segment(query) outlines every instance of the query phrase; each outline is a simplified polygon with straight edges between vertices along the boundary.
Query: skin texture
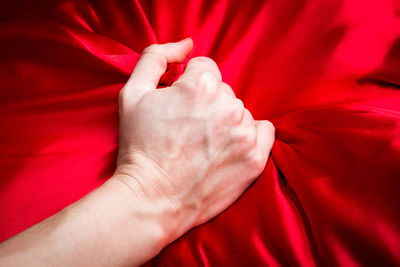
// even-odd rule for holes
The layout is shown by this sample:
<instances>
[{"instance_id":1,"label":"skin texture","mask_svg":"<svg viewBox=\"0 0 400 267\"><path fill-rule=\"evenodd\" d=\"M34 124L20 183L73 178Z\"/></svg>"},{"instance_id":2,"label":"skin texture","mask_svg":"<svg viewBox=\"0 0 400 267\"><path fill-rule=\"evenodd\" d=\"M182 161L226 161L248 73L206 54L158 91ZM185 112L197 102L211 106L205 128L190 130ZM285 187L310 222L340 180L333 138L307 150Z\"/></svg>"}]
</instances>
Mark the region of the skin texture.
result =
<instances>
[{"instance_id":1,"label":"skin texture","mask_svg":"<svg viewBox=\"0 0 400 267\"><path fill-rule=\"evenodd\" d=\"M255 121L250 113L235 96L231 88L223 82L217 64L209 58L199 57L190 60L183 75L169 88L156 89L160 77L166 70L168 63L184 61L193 46L192 39L185 39L179 42L151 46L145 49L130 78L119 94L120 119L118 163L115 173L105 184L82 199L53 216L10 239L0 244L0 266L38 265L95 266L109 265L118 266L137 266L151 259L164 247L192 228L213 218L233 203L254 181L264 168L274 141L274 127L267 121Z\"/></svg>"}]
</instances>

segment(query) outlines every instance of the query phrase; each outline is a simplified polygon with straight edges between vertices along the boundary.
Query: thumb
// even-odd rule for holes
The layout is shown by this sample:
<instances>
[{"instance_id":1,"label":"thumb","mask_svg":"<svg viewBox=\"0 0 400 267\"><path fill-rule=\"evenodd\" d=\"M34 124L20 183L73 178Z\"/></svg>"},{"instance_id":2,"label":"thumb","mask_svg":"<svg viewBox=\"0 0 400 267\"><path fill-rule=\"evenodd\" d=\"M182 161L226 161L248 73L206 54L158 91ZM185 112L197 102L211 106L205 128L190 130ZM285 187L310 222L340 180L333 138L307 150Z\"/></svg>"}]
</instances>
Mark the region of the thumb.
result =
<instances>
[{"instance_id":1,"label":"thumb","mask_svg":"<svg viewBox=\"0 0 400 267\"><path fill-rule=\"evenodd\" d=\"M183 62L191 51L193 47L193 42L191 38L187 38L175 43L156 44L151 45L144 50L131 75L127 83L123 89L129 98L137 101L141 99L145 93L157 87L160 77L163 75L167 68L167 63Z\"/></svg>"},{"instance_id":2,"label":"thumb","mask_svg":"<svg viewBox=\"0 0 400 267\"><path fill-rule=\"evenodd\" d=\"M263 162L266 163L268 159L270 153L274 142L275 140L275 128L271 122L267 120L255 120L255 125L257 133L257 149L263 156Z\"/></svg>"}]
</instances>

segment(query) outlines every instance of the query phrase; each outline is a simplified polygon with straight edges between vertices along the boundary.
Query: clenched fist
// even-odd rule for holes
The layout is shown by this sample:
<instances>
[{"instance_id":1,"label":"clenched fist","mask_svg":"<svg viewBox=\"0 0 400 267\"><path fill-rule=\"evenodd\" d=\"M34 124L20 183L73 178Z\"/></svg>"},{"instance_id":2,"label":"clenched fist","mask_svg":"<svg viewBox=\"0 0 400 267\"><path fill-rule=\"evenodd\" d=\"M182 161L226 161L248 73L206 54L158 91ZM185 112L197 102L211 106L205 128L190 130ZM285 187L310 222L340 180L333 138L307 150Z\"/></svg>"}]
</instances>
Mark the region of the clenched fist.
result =
<instances>
[{"instance_id":1,"label":"clenched fist","mask_svg":"<svg viewBox=\"0 0 400 267\"><path fill-rule=\"evenodd\" d=\"M184 61L191 51L193 44L191 38L179 42L160 45L152 45L145 49L129 80L120 93L120 132L118 163L115 178L121 180L133 190L134 194L149 202L153 207L161 206L165 209L173 211L171 241L175 239L191 228L208 220L220 213L235 201L257 177L264 168L274 140L274 127L269 121L255 121L250 113L243 105L242 101L236 98L231 88L223 82L217 65L212 59L205 57L194 58L189 61L184 73L171 87L156 89L161 75L166 71L168 63Z\"/></svg>"}]
</instances>

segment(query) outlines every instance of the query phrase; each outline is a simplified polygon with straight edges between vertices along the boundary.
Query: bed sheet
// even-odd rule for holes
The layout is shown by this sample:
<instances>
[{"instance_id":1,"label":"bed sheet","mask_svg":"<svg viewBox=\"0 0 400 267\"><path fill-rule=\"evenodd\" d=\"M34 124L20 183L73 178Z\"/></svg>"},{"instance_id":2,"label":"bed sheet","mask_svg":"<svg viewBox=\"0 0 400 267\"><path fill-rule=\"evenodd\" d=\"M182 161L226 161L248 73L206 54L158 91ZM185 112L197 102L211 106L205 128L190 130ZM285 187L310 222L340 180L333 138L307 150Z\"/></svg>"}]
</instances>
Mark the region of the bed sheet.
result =
<instances>
[{"instance_id":1,"label":"bed sheet","mask_svg":"<svg viewBox=\"0 0 400 267\"><path fill-rule=\"evenodd\" d=\"M128 78L144 48L150 44L176 41L191 35L195 44L191 57L208 55L218 63L224 81L230 85L256 119L269 119L276 126L276 141L265 170L259 178L236 203L210 222L194 229L170 245L146 266L310 266L400 266L400 3L395 0L296 0L144 1L34 0L28 1L1 1L0 9L0 240L4 240L55 213L99 186L113 174L117 153L118 93ZM160 86L168 86L181 74L185 64L172 64L160 82Z\"/></svg>"}]
</instances>

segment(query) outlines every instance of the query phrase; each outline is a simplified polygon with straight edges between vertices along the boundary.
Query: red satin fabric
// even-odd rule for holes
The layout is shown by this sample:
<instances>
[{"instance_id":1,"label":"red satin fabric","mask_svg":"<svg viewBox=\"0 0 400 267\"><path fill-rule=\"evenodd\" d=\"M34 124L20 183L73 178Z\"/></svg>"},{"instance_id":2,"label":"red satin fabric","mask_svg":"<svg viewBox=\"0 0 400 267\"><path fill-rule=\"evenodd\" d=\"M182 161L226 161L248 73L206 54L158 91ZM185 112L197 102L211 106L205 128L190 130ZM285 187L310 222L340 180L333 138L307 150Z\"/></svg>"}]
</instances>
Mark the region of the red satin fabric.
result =
<instances>
[{"instance_id":1,"label":"red satin fabric","mask_svg":"<svg viewBox=\"0 0 400 267\"><path fill-rule=\"evenodd\" d=\"M277 134L272 153L264 172L251 188L231 207L212 221L191 231L162 251L148 266L265 266L291 265L314 266L400 265L400 3L396 0L358 1L354 0L186 1L115 1L61 0L33 1L0 3L0 240L4 240L55 213L97 187L112 175L116 161L118 113L117 94L128 78L142 50L151 43L162 43L192 36L196 45L191 57L203 55L213 58L219 65L224 81L231 85L238 96L257 119L269 119L276 125ZM182 71L183 65L173 65L161 81L161 85L169 85Z\"/></svg>"}]
</instances>

